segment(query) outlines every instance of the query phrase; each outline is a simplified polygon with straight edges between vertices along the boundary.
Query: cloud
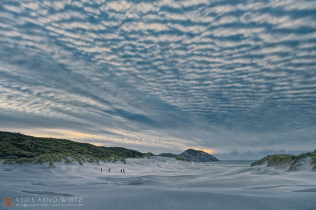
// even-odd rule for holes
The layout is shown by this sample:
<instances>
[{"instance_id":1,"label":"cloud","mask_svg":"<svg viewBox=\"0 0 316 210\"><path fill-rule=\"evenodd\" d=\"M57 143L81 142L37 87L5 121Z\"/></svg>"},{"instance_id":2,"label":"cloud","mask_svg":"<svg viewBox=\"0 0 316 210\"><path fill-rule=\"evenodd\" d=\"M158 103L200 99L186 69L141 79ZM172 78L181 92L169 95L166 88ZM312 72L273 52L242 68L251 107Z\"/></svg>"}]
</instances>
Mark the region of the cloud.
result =
<instances>
[{"instance_id":1,"label":"cloud","mask_svg":"<svg viewBox=\"0 0 316 210\"><path fill-rule=\"evenodd\" d=\"M303 153L308 152L308 151L287 151L284 149L276 150L264 149L260 150L262 151L252 151L250 150L243 152L235 150L233 150L229 153L227 154L215 154L215 156L221 160L257 160L262 158L268 155L283 154L298 155ZM309 152L313 152L311 151L309 151Z\"/></svg>"},{"instance_id":2,"label":"cloud","mask_svg":"<svg viewBox=\"0 0 316 210\"><path fill-rule=\"evenodd\" d=\"M62 1L46 2L42 1L4 2L0 9L0 122L3 128L9 130L23 129L31 134L52 135L115 145L128 145L134 148L156 148L179 152L189 147L200 148L209 148L226 153L235 150L246 156L246 151L260 151L263 147L271 150L304 151L313 146L316 120L316 92L315 55L316 45L315 8L307 1L275 1L237 2L224 0L214 1L163 1Z\"/></svg>"}]
</instances>

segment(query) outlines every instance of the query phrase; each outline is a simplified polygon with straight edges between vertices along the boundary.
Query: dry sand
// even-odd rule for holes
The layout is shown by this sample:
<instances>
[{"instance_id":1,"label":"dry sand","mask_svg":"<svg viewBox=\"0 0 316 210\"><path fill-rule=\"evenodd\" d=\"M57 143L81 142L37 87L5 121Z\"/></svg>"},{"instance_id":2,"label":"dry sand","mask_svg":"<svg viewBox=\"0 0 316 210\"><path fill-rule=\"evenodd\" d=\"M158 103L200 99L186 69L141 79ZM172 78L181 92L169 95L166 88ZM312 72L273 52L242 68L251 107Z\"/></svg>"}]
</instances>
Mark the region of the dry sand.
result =
<instances>
[{"instance_id":1,"label":"dry sand","mask_svg":"<svg viewBox=\"0 0 316 210\"><path fill-rule=\"evenodd\" d=\"M270 210L277 209L292 210L316 209L316 173L310 171L288 172L266 167L252 167L240 165L192 163L179 161L172 158L155 157L151 159L127 159L126 164L116 163L86 164L82 166L75 164L68 165L59 163L56 168L52 168L36 165L8 165L0 164L0 197L12 197L14 201L14 207L10 209L90 209L100 209L111 210L122 209L148 210L153 209L162 210L166 209L177 210L196 209L215 210L230 209L253 210ZM1 204L0 209L8 209ZM106 170L111 167L111 174ZM119 171L124 168L124 174ZM102 166L103 172L99 172Z\"/></svg>"}]
</instances>

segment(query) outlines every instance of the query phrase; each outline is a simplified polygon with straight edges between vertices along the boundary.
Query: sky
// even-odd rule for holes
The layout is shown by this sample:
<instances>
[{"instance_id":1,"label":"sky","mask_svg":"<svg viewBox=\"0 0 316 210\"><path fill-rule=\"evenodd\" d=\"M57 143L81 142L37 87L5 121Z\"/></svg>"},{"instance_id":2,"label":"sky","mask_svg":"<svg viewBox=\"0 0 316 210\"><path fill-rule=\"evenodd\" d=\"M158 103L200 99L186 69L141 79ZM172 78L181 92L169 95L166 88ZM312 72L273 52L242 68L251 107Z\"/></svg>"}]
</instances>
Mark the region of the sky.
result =
<instances>
[{"instance_id":1,"label":"sky","mask_svg":"<svg viewBox=\"0 0 316 210\"><path fill-rule=\"evenodd\" d=\"M316 1L278 0L265 1L227 0L144 0L122 1L84 0L80 1L2 0L0 4L0 130L39 136L62 138L104 146L120 146L146 152L150 151L155 153L168 152L179 153L189 148L200 149L224 158L252 158L266 155L276 151L292 153L303 151L313 151L316 147Z\"/></svg>"}]
</instances>

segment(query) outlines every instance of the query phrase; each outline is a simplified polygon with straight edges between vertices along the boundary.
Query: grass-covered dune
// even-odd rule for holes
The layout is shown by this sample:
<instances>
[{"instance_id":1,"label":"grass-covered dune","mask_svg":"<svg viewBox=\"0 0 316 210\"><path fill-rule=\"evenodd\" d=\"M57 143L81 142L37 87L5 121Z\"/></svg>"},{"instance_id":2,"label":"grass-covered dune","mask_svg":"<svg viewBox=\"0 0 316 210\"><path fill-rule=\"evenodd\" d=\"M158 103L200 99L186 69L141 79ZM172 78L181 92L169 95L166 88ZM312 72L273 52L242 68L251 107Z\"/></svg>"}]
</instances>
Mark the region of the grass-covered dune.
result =
<instances>
[{"instance_id":1,"label":"grass-covered dune","mask_svg":"<svg viewBox=\"0 0 316 210\"><path fill-rule=\"evenodd\" d=\"M273 167L278 168L287 169L290 171L296 171L302 169L308 169L315 170L316 168L316 150L313 152L300 154L300 155L279 154L277 155L269 155L251 164L251 166L257 166L266 164L269 167Z\"/></svg>"},{"instance_id":2,"label":"grass-covered dune","mask_svg":"<svg viewBox=\"0 0 316 210\"><path fill-rule=\"evenodd\" d=\"M65 161L66 164L76 161L80 164L87 162L98 163L101 161L107 162L108 161L113 162L120 161L125 162L125 158L139 158L153 156L153 153L144 153L120 147L109 147L97 146L87 143L81 143L63 139L47 138L29 136L18 133L4 132L0 132L0 159L5 163L37 163L41 164L45 162L48 162L50 166L54 166L53 162L60 162Z\"/></svg>"}]
</instances>

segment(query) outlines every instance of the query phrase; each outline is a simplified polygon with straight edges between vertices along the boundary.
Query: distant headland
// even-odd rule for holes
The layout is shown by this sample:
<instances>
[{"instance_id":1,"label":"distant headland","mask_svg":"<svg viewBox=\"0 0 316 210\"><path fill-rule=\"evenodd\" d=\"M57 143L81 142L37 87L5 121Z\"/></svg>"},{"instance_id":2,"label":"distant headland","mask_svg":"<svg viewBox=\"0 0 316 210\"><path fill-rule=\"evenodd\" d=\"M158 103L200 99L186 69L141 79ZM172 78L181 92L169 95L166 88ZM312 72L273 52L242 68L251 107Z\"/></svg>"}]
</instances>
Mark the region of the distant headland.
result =
<instances>
[{"instance_id":1,"label":"distant headland","mask_svg":"<svg viewBox=\"0 0 316 210\"><path fill-rule=\"evenodd\" d=\"M219 161L216 157L212 156L212 155L202 151L191 149L189 149L178 155L170 153L163 153L159 154L159 156L166 157L173 157L178 160L198 162L208 162Z\"/></svg>"}]
</instances>

